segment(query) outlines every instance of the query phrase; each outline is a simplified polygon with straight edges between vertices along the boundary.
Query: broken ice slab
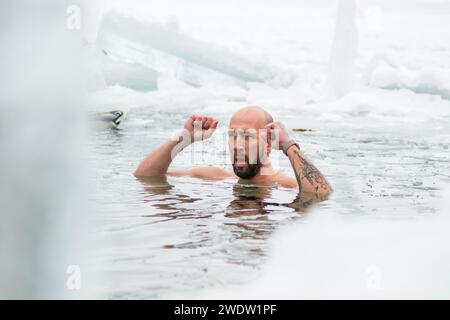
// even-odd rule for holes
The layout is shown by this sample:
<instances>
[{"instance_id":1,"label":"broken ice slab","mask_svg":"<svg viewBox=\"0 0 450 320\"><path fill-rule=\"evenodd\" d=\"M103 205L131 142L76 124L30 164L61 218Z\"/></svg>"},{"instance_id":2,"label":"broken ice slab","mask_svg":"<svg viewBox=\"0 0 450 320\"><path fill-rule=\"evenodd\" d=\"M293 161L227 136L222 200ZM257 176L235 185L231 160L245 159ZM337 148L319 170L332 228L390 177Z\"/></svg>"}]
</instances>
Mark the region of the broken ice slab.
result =
<instances>
[{"instance_id":1,"label":"broken ice slab","mask_svg":"<svg viewBox=\"0 0 450 320\"><path fill-rule=\"evenodd\" d=\"M94 44L85 44L86 52L90 66L87 78L87 87L92 91L103 90L107 86L113 86L117 85L135 90L144 92L158 90L157 74L158 75L156 71L138 62L129 61L124 59L119 59L110 55L108 51Z\"/></svg>"},{"instance_id":2,"label":"broken ice slab","mask_svg":"<svg viewBox=\"0 0 450 320\"><path fill-rule=\"evenodd\" d=\"M149 68L155 72L155 77L170 79L176 79L184 82L189 85L196 87L238 86L245 87L246 82L228 75L190 62L177 57L152 48L147 48L109 32L102 32L99 36L97 47L101 48L108 53L108 57L117 61L132 62Z\"/></svg>"},{"instance_id":3,"label":"broken ice slab","mask_svg":"<svg viewBox=\"0 0 450 320\"><path fill-rule=\"evenodd\" d=\"M157 72L140 64L135 63L123 62L108 60L103 65L103 73L105 82L108 86L117 85L133 89L137 91L148 91L157 90Z\"/></svg>"},{"instance_id":4,"label":"broken ice slab","mask_svg":"<svg viewBox=\"0 0 450 320\"><path fill-rule=\"evenodd\" d=\"M171 26L145 21L141 21L112 12L104 14L99 30L99 46L105 46L104 40L112 35L123 39L128 42L132 42L136 44L136 48L142 48L150 54L156 50L161 53L177 58L177 61L187 62L189 66L196 65L202 68L245 82L263 82L273 86L281 86L286 87L292 84L294 78L290 73L268 66L263 63L258 63L252 60L229 51L224 48L212 45L195 39Z\"/></svg>"}]
</instances>

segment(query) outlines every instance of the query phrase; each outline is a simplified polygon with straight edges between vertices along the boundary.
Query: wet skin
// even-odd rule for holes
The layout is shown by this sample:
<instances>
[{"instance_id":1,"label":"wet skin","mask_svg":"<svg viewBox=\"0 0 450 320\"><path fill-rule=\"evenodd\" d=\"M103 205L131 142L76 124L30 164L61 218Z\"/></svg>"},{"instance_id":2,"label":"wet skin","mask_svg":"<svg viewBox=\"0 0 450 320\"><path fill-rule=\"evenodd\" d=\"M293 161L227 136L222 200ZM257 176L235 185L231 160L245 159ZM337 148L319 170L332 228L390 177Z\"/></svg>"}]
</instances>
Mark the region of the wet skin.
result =
<instances>
[{"instance_id":1,"label":"wet skin","mask_svg":"<svg viewBox=\"0 0 450 320\"><path fill-rule=\"evenodd\" d=\"M290 140L284 125L278 122L274 122L271 116L263 109L259 107L244 107L233 114L228 127L229 137L228 141L234 173L218 167L203 167L184 170L168 170L174 157L189 145L195 142L207 139L213 134L218 125L219 121L209 116L193 115L185 123L182 134L176 139L167 142L152 152L143 160L134 173L135 177L146 177L170 175L175 176L189 176L204 179L235 179L240 183L249 183L257 185L269 185L275 183L287 188L298 188L299 194L303 192L316 194L320 197L326 197L332 192L332 188L326 179L296 144L288 148L286 154L290 161L296 178L275 170L270 163L270 155L273 148L278 149Z\"/></svg>"}]
</instances>

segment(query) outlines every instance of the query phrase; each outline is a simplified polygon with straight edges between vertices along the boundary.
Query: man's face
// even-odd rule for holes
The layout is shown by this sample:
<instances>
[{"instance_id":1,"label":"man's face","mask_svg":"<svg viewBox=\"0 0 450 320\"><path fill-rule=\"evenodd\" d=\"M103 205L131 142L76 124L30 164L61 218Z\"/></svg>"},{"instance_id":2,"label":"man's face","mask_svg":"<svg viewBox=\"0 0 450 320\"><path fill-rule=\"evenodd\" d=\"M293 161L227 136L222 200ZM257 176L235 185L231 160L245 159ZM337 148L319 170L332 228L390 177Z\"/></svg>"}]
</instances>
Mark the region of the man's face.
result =
<instances>
[{"instance_id":1,"label":"man's face","mask_svg":"<svg viewBox=\"0 0 450 320\"><path fill-rule=\"evenodd\" d=\"M267 155L266 130L257 124L233 120L232 119L228 130L230 154L234 173L239 177L245 179L251 179L259 173Z\"/></svg>"}]
</instances>

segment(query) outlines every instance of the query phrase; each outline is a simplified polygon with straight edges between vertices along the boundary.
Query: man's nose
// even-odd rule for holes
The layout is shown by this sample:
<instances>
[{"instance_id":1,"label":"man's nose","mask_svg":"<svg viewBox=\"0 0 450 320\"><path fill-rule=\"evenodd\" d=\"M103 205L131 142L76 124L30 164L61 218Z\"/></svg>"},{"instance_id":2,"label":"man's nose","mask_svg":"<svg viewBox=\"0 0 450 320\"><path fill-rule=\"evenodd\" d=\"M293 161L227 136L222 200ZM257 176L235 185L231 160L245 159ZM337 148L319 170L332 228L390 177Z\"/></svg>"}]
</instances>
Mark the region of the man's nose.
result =
<instances>
[{"instance_id":1,"label":"man's nose","mask_svg":"<svg viewBox=\"0 0 450 320\"><path fill-rule=\"evenodd\" d=\"M241 161L245 161L245 150L242 148L238 148L234 149L234 158L233 160Z\"/></svg>"},{"instance_id":2,"label":"man's nose","mask_svg":"<svg viewBox=\"0 0 450 320\"><path fill-rule=\"evenodd\" d=\"M245 150L245 145L243 144L237 144L236 146L236 150L240 152L244 152Z\"/></svg>"},{"instance_id":3,"label":"man's nose","mask_svg":"<svg viewBox=\"0 0 450 320\"><path fill-rule=\"evenodd\" d=\"M243 144L237 144L235 150L236 155L238 159L243 159L245 156L245 145Z\"/></svg>"},{"instance_id":4,"label":"man's nose","mask_svg":"<svg viewBox=\"0 0 450 320\"><path fill-rule=\"evenodd\" d=\"M245 137L241 135L238 135L236 138L236 148L242 151L246 150L245 149Z\"/></svg>"}]
</instances>

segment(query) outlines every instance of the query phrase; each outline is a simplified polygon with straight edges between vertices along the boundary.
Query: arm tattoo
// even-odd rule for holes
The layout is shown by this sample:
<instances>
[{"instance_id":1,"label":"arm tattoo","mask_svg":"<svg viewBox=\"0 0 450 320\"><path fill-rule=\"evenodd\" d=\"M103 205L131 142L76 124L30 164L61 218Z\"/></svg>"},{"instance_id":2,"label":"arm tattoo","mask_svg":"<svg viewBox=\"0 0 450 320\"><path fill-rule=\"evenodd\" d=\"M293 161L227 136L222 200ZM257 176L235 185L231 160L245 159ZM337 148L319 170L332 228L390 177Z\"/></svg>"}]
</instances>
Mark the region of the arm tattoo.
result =
<instances>
[{"instance_id":1,"label":"arm tattoo","mask_svg":"<svg viewBox=\"0 0 450 320\"><path fill-rule=\"evenodd\" d=\"M302 186L300 170L296 169L294 165L294 171L295 175L298 185L299 190L299 194L301 194L302 190Z\"/></svg>"},{"instance_id":2,"label":"arm tattoo","mask_svg":"<svg viewBox=\"0 0 450 320\"><path fill-rule=\"evenodd\" d=\"M302 180L305 179L314 187L316 192L321 188L325 190L329 190L330 186L324 177L316 167L303 156L297 148L294 148L293 151L294 155L293 156L294 158L292 162L295 174L299 187L299 192L303 191L302 190ZM297 165L294 160L298 161Z\"/></svg>"}]
</instances>

